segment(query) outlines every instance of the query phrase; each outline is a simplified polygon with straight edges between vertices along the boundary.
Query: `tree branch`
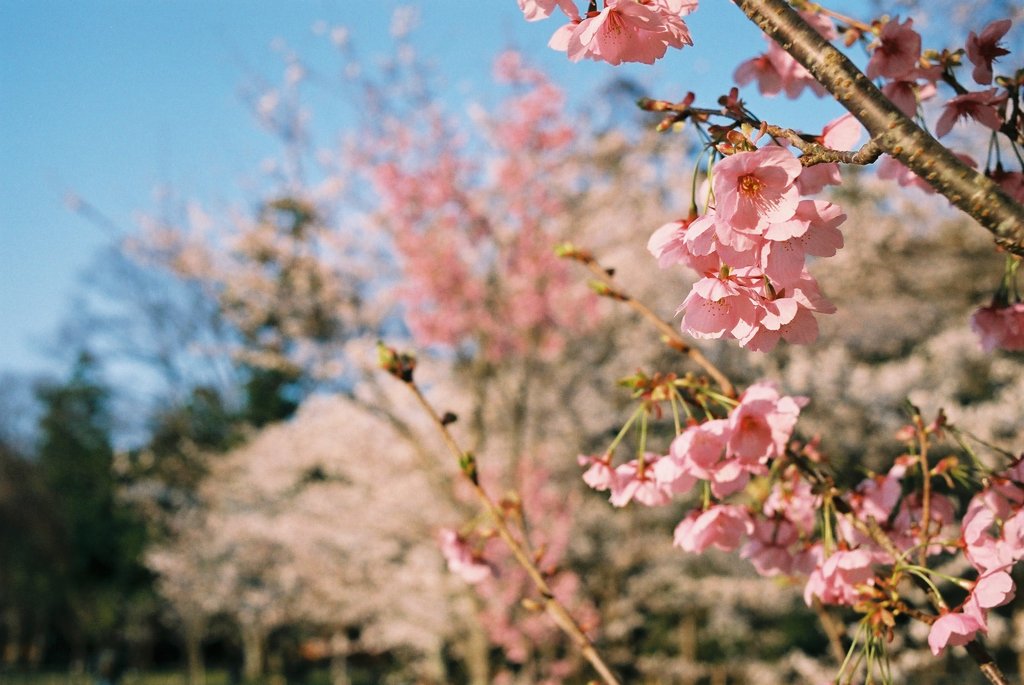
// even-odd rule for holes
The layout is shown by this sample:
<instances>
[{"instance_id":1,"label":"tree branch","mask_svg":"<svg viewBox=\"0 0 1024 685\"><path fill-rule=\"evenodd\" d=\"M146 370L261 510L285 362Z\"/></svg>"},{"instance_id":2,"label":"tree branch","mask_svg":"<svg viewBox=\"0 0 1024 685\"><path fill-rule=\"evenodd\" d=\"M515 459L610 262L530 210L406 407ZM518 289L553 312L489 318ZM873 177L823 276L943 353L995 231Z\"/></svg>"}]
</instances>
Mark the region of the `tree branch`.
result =
<instances>
[{"instance_id":1,"label":"tree branch","mask_svg":"<svg viewBox=\"0 0 1024 685\"><path fill-rule=\"evenodd\" d=\"M971 216L994 235L996 244L1018 255L1024 255L1024 207L1014 201L993 181L966 165L901 111L840 51L808 24L783 0L735 0L738 7L760 28L800 63L849 111L864 125L872 139L884 151L900 161L956 206Z\"/></svg>"},{"instance_id":2,"label":"tree branch","mask_svg":"<svg viewBox=\"0 0 1024 685\"><path fill-rule=\"evenodd\" d=\"M557 252L559 256L582 263L597 277L602 285L599 294L625 303L640 314L655 326L662 335L662 340L667 346L688 356L699 366L718 384L724 395L734 399L737 395L735 388L723 372L716 367L699 349L688 344L676 330L642 302L619 289L614 281L613 271L601 266L588 251L578 249L568 244L558 246Z\"/></svg>"},{"instance_id":3,"label":"tree branch","mask_svg":"<svg viewBox=\"0 0 1024 685\"><path fill-rule=\"evenodd\" d=\"M470 454L463 451L447 427L447 423L437 412L423 394L413 379L411 358L399 355L391 350L386 350L381 366L406 386L432 420L451 454L458 460L461 472L473 489L477 498L488 513L499 536L509 549L518 563L526 572L541 597L541 603L555 624L570 637L586 660L590 663L606 685L619 685L619 681L597 651L592 641L580 627L565 606L556 598L552 589L525 546L511 531L500 508L478 482L475 462Z\"/></svg>"}]
</instances>

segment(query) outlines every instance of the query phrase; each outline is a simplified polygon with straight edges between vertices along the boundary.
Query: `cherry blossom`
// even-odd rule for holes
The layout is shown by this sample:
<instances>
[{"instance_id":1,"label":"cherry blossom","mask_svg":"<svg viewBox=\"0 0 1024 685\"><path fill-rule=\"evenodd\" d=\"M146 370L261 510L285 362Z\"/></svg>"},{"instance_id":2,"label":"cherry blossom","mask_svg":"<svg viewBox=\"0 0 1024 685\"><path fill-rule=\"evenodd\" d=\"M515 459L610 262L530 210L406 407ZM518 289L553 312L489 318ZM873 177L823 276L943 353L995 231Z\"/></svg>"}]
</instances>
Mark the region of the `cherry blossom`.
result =
<instances>
[{"instance_id":1,"label":"cherry blossom","mask_svg":"<svg viewBox=\"0 0 1024 685\"><path fill-rule=\"evenodd\" d=\"M806 403L806 398L796 398L780 395L776 387L769 383L761 382L750 386L741 396L739 404L729 417L730 436L728 442L728 454L746 463L762 463L783 453L797 421L801 406Z\"/></svg>"},{"instance_id":2,"label":"cherry blossom","mask_svg":"<svg viewBox=\"0 0 1024 685\"><path fill-rule=\"evenodd\" d=\"M908 18L902 23L895 19L888 22L883 26L866 69L866 75L872 79L879 77L898 79L907 75L917 64L921 54L921 36L912 28L913 20Z\"/></svg>"},{"instance_id":3,"label":"cherry blossom","mask_svg":"<svg viewBox=\"0 0 1024 685\"><path fill-rule=\"evenodd\" d=\"M466 583L473 584L481 583L492 575L492 568L474 555L466 541L454 531L449 529L444 529L439 534L441 551L447 563L449 571L463 579Z\"/></svg>"},{"instance_id":4,"label":"cherry blossom","mask_svg":"<svg viewBox=\"0 0 1024 685\"><path fill-rule=\"evenodd\" d=\"M661 506L670 503L673 492L671 488L659 482L653 475L658 462L663 458L659 455L647 452L642 463L638 460L633 460L619 465L615 470L615 480L612 486L612 492L610 500L613 506L621 507L634 500L647 506Z\"/></svg>"},{"instance_id":5,"label":"cherry blossom","mask_svg":"<svg viewBox=\"0 0 1024 685\"><path fill-rule=\"evenodd\" d=\"M749 514L745 508L737 505L716 505L702 512L692 511L676 528L674 534L674 544L687 552L699 554L712 547L725 551L732 551L739 547L742 537L753 531L753 523Z\"/></svg>"},{"instance_id":6,"label":"cherry blossom","mask_svg":"<svg viewBox=\"0 0 1024 685\"><path fill-rule=\"evenodd\" d=\"M554 49L565 52L573 62L586 58L603 61L616 65L626 62L652 63L663 56L669 47L679 48L693 44L688 28L674 9L689 12L695 7L695 3L663 2L645 4L634 0L607 0L602 11L590 13L579 21L570 14L571 22L557 31L548 44Z\"/></svg>"},{"instance_id":7,"label":"cherry blossom","mask_svg":"<svg viewBox=\"0 0 1024 685\"><path fill-rule=\"evenodd\" d=\"M972 77L979 84L986 85L991 83L993 77L992 64L1000 57L1010 53L999 42L1009 30L1012 23L1010 19L1004 19L991 22L982 31L980 35L970 31L966 46L967 57L974 66Z\"/></svg>"},{"instance_id":8,"label":"cherry blossom","mask_svg":"<svg viewBox=\"0 0 1024 685\"><path fill-rule=\"evenodd\" d=\"M989 352L999 349L1010 351L1024 350L1024 303L1017 303L1004 307L989 306L980 308L971 316L971 327L980 337L980 343L983 350Z\"/></svg>"},{"instance_id":9,"label":"cherry blossom","mask_svg":"<svg viewBox=\"0 0 1024 685\"><path fill-rule=\"evenodd\" d=\"M999 109L1007 100L1007 93L998 93L997 89L991 89L984 91L967 93L953 97L945 104L943 112L936 124L935 131L937 137L943 137L951 131L955 123L963 118L972 119L993 130L998 130L1003 122L1002 116Z\"/></svg>"},{"instance_id":10,"label":"cherry blossom","mask_svg":"<svg viewBox=\"0 0 1024 685\"><path fill-rule=\"evenodd\" d=\"M976 633L984 627L977 618L961 613L947 613L933 623L929 632L928 643L932 653L936 656L940 655L947 646L962 646L973 640Z\"/></svg>"},{"instance_id":11,"label":"cherry blossom","mask_svg":"<svg viewBox=\"0 0 1024 685\"><path fill-rule=\"evenodd\" d=\"M784 221L792 217L797 208L799 192L794 183L802 170L800 163L787 149L770 146L748 153L737 154L727 158L716 165L712 184L716 200L717 213L720 220L740 230L754 232L763 231L770 223Z\"/></svg>"}]
</instances>

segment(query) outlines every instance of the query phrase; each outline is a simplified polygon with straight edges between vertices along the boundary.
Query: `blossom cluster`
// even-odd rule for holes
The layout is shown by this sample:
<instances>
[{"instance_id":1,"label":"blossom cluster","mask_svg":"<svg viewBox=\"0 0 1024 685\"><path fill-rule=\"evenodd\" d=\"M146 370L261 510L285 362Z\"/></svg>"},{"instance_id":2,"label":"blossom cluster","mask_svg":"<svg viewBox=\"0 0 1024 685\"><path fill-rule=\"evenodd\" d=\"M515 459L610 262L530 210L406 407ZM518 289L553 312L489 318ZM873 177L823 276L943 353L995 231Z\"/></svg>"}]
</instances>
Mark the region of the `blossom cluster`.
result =
<instances>
[{"instance_id":1,"label":"blossom cluster","mask_svg":"<svg viewBox=\"0 0 1024 685\"><path fill-rule=\"evenodd\" d=\"M937 655L945 645L961 645L973 640L977 632L988 633L987 615L989 610L1009 603L1015 597L1015 584L1010 574L1014 565L1024 557L1024 460L1019 460L1010 469L992 478L991 484L972 498L963 519L958 546L978 574L967 597L955 610L943 615L933 624L929 637L929 646Z\"/></svg>"},{"instance_id":2,"label":"blossom cluster","mask_svg":"<svg viewBox=\"0 0 1024 685\"><path fill-rule=\"evenodd\" d=\"M681 305L683 331L697 338L736 338L745 349L770 351L781 338L792 343L810 343L818 337L818 327L813 312L830 313L835 310L806 268L807 256L826 257L835 255L844 242L838 227L847 218L839 207L830 202L803 198L803 192L815 192L834 179L813 168L803 184L799 183L807 172L789 149L774 145L729 156L715 165L711 188L716 202L703 216L662 225L651 237L647 246L663 268L675 264L686 264L701 275ZM843 131L849 119L833 125Z\"/></svg>"},{"instance_id":3,"label":"blossom cluster","mask_svg":"<svg viewBox=\"0 0 1024 685\"><path fill-rule=\"evenodd\" d=\"M684 551L698 554L712 548L739 552L761 576L805 577L804 598L807 604L866 606L886 596L879 583L903 572L930 574L925 566L915 566L912 560L962 554L974 570L974 579L953 579L968 595L951 610L944 607L931 626L928 642L935 655L950 645L963 645L988 629L988 612L1013 600L1015 587L1010 571L1024 556L1024 456L1002 472L988 475L958 524L956 503L951 493L921 492L917 483L919 456L901 456L887 474L871 475L847 493L830 492L828 503L810 477L787 452L805 398L781 395L771 383L758 382L747 389L727 416L689 425L674 438L666 455L646 451L642 457L613 467L610 456L579 456L585 482L596 490L609 491L612 505L623 506L634 500L646 506L663 506L703 482L702 506L689 512L674 530L674 543ZM823 460L813 447L805 446L800 455L812 463ZM928 474L931 479L951 468L949 460L935 465ZM747 488L752 478L765 475L769 488Z\"/></svg>"},{"instance_id":4,"label":"blossom cluster","mask_svg":"<svg viewBox=\"0 0 1024 685\"><path fill-rule=\"evenodd\" d=\"M647 452L641 457L612 468L610 456L579 456L579 464L589 466L583 477L593 489L610 491L612 505L622 506L633 500L649 506L668 504L674 495L688 492L700 481L708 481L713 495L723 498L742 490L753 475L765 474L768 460L782 455L805 399L782 396L771 383L761 382L748 388L728 418L711 420L690 426L675 438L666 456Z\"/></svg>"},{"instance_id":5,"label":"blossom cluster","mask_svg":"<svg viewBox=\"0 0 1024 685\"><path fill-rule=\"evenodd\" d=\"M588 11L582 16L573 0L517 0L527 20L534 21L549 17L557 6L569 20L553 34L549 42L551 48L565 53L574 62L587 58L616 65L626 62L639 62L649 64L664 56L669 47L680 48L693 44L689 30L682 18L697 9L698 0L605 0L603 9Z\"/></svg>"}]
</instances>

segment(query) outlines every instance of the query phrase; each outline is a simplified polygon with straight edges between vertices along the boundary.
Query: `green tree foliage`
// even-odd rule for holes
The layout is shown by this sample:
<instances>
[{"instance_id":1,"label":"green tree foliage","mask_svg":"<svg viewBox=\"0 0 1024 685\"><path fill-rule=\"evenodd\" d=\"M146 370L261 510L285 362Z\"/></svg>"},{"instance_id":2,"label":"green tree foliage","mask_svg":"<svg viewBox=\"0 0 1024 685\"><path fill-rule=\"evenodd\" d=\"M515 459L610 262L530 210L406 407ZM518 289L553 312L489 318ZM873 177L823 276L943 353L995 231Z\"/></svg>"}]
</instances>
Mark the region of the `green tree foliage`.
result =
<instances>
[{"instance_id":1,"label":"green tree foliage","mask_svg":"<svg viewBox=\"0 0 1024 685\"><path fill-rule=\"evenodd\" d=\"M146 586L148 576L137 560L145 542L144 530L116 496L117 481L113 470L112 421L108 410L109 390L104 386L94 359L88 353L81 353L65 382L41 384L36 391L44 410L39 425L38 466L41 481L52 500L61 551L59 562L47 572L53 573L57 624L71 648L75 658L84 658L90 649L117 643L125 614L134 596Z\"/></svg>"}]
</instances>

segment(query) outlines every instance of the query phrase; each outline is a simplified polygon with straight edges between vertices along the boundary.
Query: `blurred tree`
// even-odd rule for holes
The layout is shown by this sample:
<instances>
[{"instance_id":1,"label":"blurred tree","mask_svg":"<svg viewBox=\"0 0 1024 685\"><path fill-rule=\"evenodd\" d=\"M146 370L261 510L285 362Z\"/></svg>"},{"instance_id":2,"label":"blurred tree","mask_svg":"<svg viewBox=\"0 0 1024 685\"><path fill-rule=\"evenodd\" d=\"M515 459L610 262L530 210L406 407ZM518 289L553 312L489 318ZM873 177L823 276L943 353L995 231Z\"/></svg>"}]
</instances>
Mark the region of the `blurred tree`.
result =
<instances>
[{"instance_id":1,"label":"blurred tree","mask_svg":"<svg viewBox=\"0 0 1024 685\"><path fill-rule=\"evenodd\" d=\"M125 615L134 593L145 591L149 576L138 560L145 541L144 529L117 498L111 439L111 418L108 410L109 392L102 381L94 358L88 352L81 352L66 382L40 384L36 392L44 408L39 427L38 464L42 481L50 493L59 527L64 560L57 577L58 626L70 645L74 662L84 667L89 652L100 648L113 649L123 637Z\"/></svg>"},{"instance_id":2,"label":"blurred tree","mask_svg":"<svg viewBox=\"0 0 1024 685\"><path fill-rule=\"evenodd\" d=\"M66 559L60 522L55 515L55 501L52 493L46 489L38 466L5 441L0 440L0 530L19 533L0 535L0 634L2 638L0 660L4 668L37 667L42 659L50 622L57 607L58 580L66 570Z\"/></svg>"}]
</instances>

